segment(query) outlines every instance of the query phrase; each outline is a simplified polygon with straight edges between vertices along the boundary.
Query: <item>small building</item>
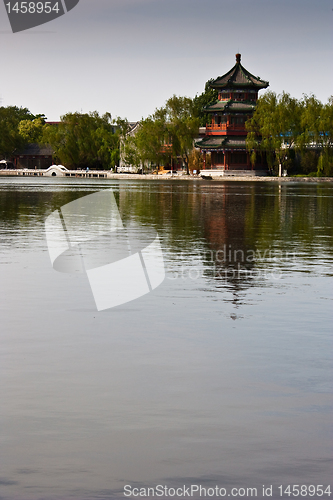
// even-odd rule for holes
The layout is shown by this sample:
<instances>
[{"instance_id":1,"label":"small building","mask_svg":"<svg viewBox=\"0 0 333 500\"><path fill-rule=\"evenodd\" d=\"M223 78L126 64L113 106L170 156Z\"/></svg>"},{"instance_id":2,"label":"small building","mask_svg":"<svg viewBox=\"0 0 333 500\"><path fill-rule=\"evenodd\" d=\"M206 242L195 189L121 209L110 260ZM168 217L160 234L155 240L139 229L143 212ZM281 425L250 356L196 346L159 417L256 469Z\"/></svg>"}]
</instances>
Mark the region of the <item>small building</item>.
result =
<instances>
[{"instance_id":1,"label":"small building","mask_svg":"<svg viewBox=\"0 0 333 500\"><path fill-rule=\"evenodd\" d=\"M13 157L13 162L16 168L21 169L25 168L30 169L46 169L50 167L53 163L53 156L54 152L51 146L47 145L41 146L35 143L31 143L26 145L23 149L16 152Z\"/></svg>"},{"instance_id":2,"label":"small building","mask_svg":"<svg viewBox=\"0 0 333 500\"><path fill-rule=\"evenodd\" d=\"M255 165L251 165L249 153L246 148L246 140L247 132L244 124L253 114L260 90L268 87L269 83L253 75L241 65L241 54L236 54L236 63L232 69L222 76L217 78L210 84L211 88L218 90L218 100L204 108L205 112L209 113L211 117L210 123L206 124L206 131L204 137L196 141L195 145L204 153L204 169L206 169L206 152L211 153L211 167L212 173L232 171L260 171L267 170L265 158L257 158Z\"/></svg>"}]
</instances>

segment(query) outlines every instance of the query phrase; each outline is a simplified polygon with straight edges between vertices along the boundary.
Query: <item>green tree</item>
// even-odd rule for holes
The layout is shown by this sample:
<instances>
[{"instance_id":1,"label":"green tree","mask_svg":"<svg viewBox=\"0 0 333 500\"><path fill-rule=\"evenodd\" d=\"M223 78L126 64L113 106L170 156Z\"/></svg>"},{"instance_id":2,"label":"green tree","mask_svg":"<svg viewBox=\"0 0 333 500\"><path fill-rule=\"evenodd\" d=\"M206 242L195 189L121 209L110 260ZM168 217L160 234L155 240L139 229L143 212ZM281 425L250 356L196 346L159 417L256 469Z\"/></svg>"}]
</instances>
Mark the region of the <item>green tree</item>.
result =
<instances>
[{"instance_id":1,"label":"green tree","mask_svg":"<svg viewBox=\"0 0 333 500\"><path fill-rule=\"evenodd\" d=\"M147 162L158 166L167 163L167 160L170 156L170 140L167 127L167 120L165 108L158 108L154 114L141 121L138 131L135 137L135 141L137 149L137 157L140 164L143 165Z\"/></svg>"},{"instance_id":2,"label":"green tree","mask_svg":"<svg viewBox=\"0 0 333 500\"><path fill-rule=\"evenodd\" d=\"M36 117L26 108L19 108L15 106L11 106L7 107L0 107L0 159L9 159L14 154L16 150L23 147L27 141L20 133L19 125L22 120L32 121Z\"/></svg>"},{"instance_id":3,"label":"green tree","mask_svg":"<svg viewBox=\"0 0 333 500\"><path fill-rule=\"evenodd\" d=\"M318 162L317 173L320 176L331 176L333 173L333 96L330 97L327 104L323 105L314 95L307 96L306 94L303 99L304 104L302 118L303 132L300 137L300 142L303 148L315 147L320 150L320 154Z\"/></svg>"},{"instance_id":4,"label":"green tree","mask_svg":"<svg viewBox=\"0 0 333 500\"><path fill-rule=\"evenodd\" d=\"M200 151L199 149L193 148L189 156L189 169L192 173L194 170L198 173L203 167L203 156Z\"/></svg>"},{"instance_id":5,"label":"green tree","mask_svg":"<svg viewBox=\"0 0 333 500\"><path fill-rule=\"evenodd\" d=\"M254 162L257 152L265 152L268 163L271 168L279 169L279 175L281 175L282 168L288 159L291 151L300 147L299 140L302 130L301 121L303 104L285 92L278 96L273 92L267 92L258 99L257 105L254 113L251 119L246 122L246 127L248 131L247 140L247 147L251 154L251 161Z\"/></svg>"},{"instance_id":6,"label":"green tree","mask_svg":"<svg viewBox=\"0 0 333 500\"><path fill-rule=\"evenodd\" d=\"M63 116L59 125L47 125L44 130L43 141L50 144L54 148L56 157L69 168L98 168L107 169L116 165L119 160L119 148L121 121L112 122L110 112L100 116L96 111L88 114L74 113L69 113Z\"/></svg>"},{"instance_id":7,"label":"green tree","mask_svg":"<svg viewBox=\"0 0 333 500\"><path fill-rule=\"evenodd\" d=\"M193 100L187 97L179 97L174 95L166 103L164 107L156 110L154 114L141 121L137 131L133 138L130 133L124 142L123 148L125 164L134 165L143 165L147 162L158 166L172 163L180 158L186 167L187 173L189 173L189 156L193 148L193 144L194 138L198 136L199 118L195 114L195 109Z\"/></svg>"},{"instance_id":8,"label":"green tree","mask_svg":"<svg viewBox=\"0 0 333 500\"><path fill-rule=\"evenodd\" d=\"M158 166L165 163L167 157L170 156L170 150L166 119L166 110L163 108L158 108L153 115L141 120L135 132L128 133L122 141L122 156L126 165L144 168L147 163L154 164Z\"/></svg>"},{"instance_id":9,"label":"green tree","mask_svg":"<svg viewBox=\"0 0 333 500\"><path fill-rule=\"evenodd\" d=\"M323 151L319 160L318 165L318 175L331 176L333 175L333 96L331 96L328 101L328 102L323 108L321 118L322 142Z\"/></svg>"},{"instance_id":10,"label":"green tree","mask_svg":"<svg viewBox=\"0 0 333 500\"><path fill-rule=\"evenodd\" d=\"M33 120L28 119L20 121L18 127L19 133L25 142L26 143L37 143L41 142L43 135L43 131L45 123L45 120L43 116L39 116Z\"/></svg>"},{"instance_id":11,"label":"green tree","mask_svg":"<svg viewBox=\"0 0 333 500\"><path fill-rule=\"evenodd\" d=\"M196 95L193 101L194 111L194 115L199 118L199 126L205 127L210 120L209 114L205 112L205 107L217 101L218 99L218 89L212 89L210 86L214 79L211 79L206 82L204 91L201 95Z\"/></svg>"},{"instance_id":12,"label":"green tree","mask_svg":"<svg viewBox=\"0 0 333 500\"><path fill-rule=\"evenodd\" d=\"M132 135L127 136L122 142L122 157L126 166L130 166L139 169L141 163L141 159L139 155L139 150L136 143L136 137Z\"/></svg>"},{"instance_id":13,"label":"green tree","mask_svg":"<svg viewBox=\"0 0 333 500\"><path fill-rule=\"evenodd\" d=\"M168 135L169 135L171 141L172 155L176 158L181 157L186 167L187 174L189 174L189 156L194 146L193 145L194 138L198 136L199 123L200 123L199 117L195 116L195 110L193 100L187 97L179 97L175 95L166 101L166 114Z\"/></svg>"}]
</instances>

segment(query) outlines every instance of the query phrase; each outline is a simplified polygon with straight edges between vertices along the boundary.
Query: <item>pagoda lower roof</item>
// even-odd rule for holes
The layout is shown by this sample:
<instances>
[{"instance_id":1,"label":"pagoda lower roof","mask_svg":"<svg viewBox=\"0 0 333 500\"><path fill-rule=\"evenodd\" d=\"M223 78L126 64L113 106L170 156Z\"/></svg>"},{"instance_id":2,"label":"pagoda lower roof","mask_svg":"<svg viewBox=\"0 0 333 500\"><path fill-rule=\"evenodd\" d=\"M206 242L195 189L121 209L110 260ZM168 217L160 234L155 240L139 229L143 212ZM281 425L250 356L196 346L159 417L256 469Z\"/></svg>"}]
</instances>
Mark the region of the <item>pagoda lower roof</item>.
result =
<instances>
[{"instance_id":1,"label":"pagoda lower roof","mask_svg":"<svg viewBox=\"0 0 333 500\"><path fill-rule=\"evenodd\" d=\"M261 89L269 87L269 82L262 80L258 77L255 76L245 69L240 62L240 54L236 54L236 63L230 71L211 82L210 87L215 89L228 88L232 89L236 88L242 89L246 88L251 89Z\"/></svg>"},{"instance_id":2,"label":"pagoda lower roof","mask_svg":"<svg viewBox=\"0 0 333 500\"><path fill-rule=\"evenodd\" d=\"M255 103L248 101L236 101L230 100L228 101L218 101L204 108L205 113L206 112L241 112L243 111L250 112L254 111L255 107Z\"/></svg>"},{"instance_id":3,"label":"pagoda lower roof","mask_svg":"<svg viewBox=\"0 0 333 500\"><path fill-rule=\"evenodd\" d=\"M239 149L246 150L246 137L242 136L234 136L230 137L226 136L207 136L202 139L195 142L195 146L201 149L206 150L212 150Z\"/></svg>"}]
</instances>

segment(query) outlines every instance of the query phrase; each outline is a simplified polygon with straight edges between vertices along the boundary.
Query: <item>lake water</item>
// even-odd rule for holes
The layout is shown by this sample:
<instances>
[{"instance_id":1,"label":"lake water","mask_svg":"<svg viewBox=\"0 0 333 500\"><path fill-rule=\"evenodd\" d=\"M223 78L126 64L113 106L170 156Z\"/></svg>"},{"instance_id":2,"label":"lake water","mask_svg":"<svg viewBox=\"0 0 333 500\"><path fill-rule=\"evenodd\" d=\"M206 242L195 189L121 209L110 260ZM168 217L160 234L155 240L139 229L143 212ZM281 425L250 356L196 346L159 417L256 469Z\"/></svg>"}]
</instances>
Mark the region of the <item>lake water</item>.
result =
<instances>
[{"instance_id":1,"label":"lake water","mask_svg":"<svg viewBox=\"0 0 333 500\"><path fill-rule=\"evenodd\" d=\"M304 485L302 496L329 499L329 494L308 488L312 485L326 489L332 478L332 332L333 184L178 181L110 181L62 179L0 179L1 358L0 363L0 500L104 500L114 498L134 498L134 493L153 494L144 488L166 487L164 497L181 496L174 489L195 485L192 498L231 496L238 499L255 496L245 488L257 488L257 497L263 498L263 484L271 498L294 498L283 492L288 485ZM78 198L112 187L123 222L139 235L157 231L163 249L166 277L162 284L150 293L128 303L98 312L86 274L56 272L52 267L45 237L45 220L53 211Z\"/></svg>"}]
</instances>

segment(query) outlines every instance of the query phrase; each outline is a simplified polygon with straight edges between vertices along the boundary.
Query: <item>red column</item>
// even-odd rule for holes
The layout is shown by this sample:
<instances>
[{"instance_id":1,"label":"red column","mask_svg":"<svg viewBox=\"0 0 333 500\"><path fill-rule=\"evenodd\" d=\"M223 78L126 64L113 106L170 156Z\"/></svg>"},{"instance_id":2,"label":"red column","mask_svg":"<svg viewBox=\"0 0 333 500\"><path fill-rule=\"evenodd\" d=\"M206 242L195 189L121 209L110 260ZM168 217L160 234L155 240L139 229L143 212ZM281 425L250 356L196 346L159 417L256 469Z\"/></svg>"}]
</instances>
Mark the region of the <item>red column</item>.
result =
<instances>
[{"instance_id":1,"label":"red column","mask_svg":"<svg viewBox=\"0 0 333 500\"><path fill-rule=\"evenodd\" d=\"M203 154L203 169L206 169L206 151L204 151Z\"/></svg>"}]
</instances>

